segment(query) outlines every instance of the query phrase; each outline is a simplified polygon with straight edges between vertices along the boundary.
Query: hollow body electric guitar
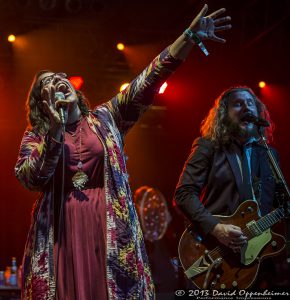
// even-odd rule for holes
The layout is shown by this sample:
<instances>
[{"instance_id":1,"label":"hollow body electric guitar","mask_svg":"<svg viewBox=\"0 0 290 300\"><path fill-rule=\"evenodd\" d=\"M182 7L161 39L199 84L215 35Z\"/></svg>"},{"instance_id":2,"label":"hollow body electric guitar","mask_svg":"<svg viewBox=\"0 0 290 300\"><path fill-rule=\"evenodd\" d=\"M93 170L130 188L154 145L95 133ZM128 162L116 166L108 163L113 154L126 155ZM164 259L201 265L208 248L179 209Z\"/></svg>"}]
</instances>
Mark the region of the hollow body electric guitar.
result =
<instances>
[{"instance_id":1,"label":"hollow body electric guitar","mask_svg":"<svg viewBox=\"0 0 290 300\"><path fill-rule=\"evenodd\" d=\"M248 199L241 204L233 215L229 216L215 216L224 224L232 224L240 227L243 233L248 239L247 243L242 247L240 252L235 253L229 248L220 243L211 235L203 239L197 232L194 232L192 226L185 230L179 242L178 250L181 263L186 275L198 288L207 289L247 289L254 283L259 269L260 263L263 259L272 256L277 255L285 248L285 241L284 237L271 231L271 227L284 217L284 211L282 207L278 208L260 219L258 212L257 202Z\"/></svg>"}]
</instances>

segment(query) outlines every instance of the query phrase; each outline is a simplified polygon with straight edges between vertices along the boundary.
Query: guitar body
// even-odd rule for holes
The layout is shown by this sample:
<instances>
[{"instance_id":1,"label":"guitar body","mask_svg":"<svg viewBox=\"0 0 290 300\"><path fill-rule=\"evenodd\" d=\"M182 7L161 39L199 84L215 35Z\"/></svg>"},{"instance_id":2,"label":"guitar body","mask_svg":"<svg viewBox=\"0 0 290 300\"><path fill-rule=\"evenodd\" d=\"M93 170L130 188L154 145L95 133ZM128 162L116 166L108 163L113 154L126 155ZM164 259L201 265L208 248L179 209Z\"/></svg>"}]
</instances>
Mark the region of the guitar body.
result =
<instances>
[{"instance_id":1,"label":"guitar body","mask_svg":"<svg viewBox=\"0 0 290 300\"><path fill-rule=\"evenodd\" d=\"M180 240L178 248L179 258L187 276L198 288L209 289L248 289L254 282L258 273L260 262L265 258L279 254L285 248L285 241L284 237L271 231L270 228L266 230L249 240L247 245L238 253L234 253L231 249L219 243L218 240L210 236L204 239L197 233L193 232L193 228L187 228L184 232ZM242 203L233 215L229 216L215 216L224 224L232 224L243 228L247 228L251 222L259 220L257 209L257 202L249 200Z\"/></svg>"}]
</instances>

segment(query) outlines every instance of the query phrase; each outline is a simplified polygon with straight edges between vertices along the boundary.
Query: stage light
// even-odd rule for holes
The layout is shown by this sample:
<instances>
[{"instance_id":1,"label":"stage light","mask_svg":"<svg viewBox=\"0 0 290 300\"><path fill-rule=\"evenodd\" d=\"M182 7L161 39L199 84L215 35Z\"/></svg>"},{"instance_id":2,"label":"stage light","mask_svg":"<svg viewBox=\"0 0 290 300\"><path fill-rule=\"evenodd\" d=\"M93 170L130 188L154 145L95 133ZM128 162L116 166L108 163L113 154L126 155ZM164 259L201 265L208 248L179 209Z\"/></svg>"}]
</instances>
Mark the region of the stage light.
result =
<instances>
[{"instance_id":1,"label":"stage light","mask_svg":"<svg viewBox=\"0 0 290 300\"><path fill-rule=\"evenodd\" d=\"M123 51L125 47L126 46L122 43L118 43L117 45L117 49L121 51Z\"/></svg>"},{"instance_id":2,"label":"stage light","mask_svg":"<svg viewBox=\"0 0 290 300\"><path fill-rule=\"evenodd\" d=\"M261 88L265 88L266 84L264 81L260 81L259 84L260 89Z\"/></svg>"},{"instance_id":3,"label":"stage light","mask_svg":"<svg viewBox=\"0 0 290 300\"><path fill-rule=\"evenodd\" d=\"M72 84L73 85L75 89L79 90L83 84L84 82L83 78L79 76L72 76L74 77L70 77L69 79Z\"/></svg>"},{"instance_id":4,"label":"stage light","mask_svg":"<svg viewBox=\"0 0 290 300\"><path fill-rule=\"evenodd\" d=\"M15 35L12 34L8 36L8 41L12 43L15 42L16 38Z\"/></svg>"},{"instance_id":5,"label":"stage light","mask_svg":"<svg viewBox=\"0 0 290 300\"><path fill-rule=\"evenodd\" d=\"M167 82L164 82L162 86L161 86L159 90L159 94L163 94L165 91L168 85Z\"/></svg>"},{"instance_id":6,"label":"stage light","mask_svg":"<svg viewBox=\"0 0 290 300\"><path fill-rule=\"evenodd\" d=\"M125 88L126 90L126 87L130 84L128 83L123 83L120 88L120 92L122 92Z\"/></svg>"}]
</instances>

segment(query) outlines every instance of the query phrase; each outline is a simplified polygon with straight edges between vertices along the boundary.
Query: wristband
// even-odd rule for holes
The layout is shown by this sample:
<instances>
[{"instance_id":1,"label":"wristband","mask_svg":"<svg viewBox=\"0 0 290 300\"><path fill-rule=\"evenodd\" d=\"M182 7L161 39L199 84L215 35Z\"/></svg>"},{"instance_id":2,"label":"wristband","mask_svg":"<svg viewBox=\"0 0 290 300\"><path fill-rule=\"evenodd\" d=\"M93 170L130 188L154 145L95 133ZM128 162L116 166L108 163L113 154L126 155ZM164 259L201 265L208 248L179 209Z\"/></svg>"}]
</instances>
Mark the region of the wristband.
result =
<instances>
[{"instance_id":1,"label":"wristband","mask_svg":"<svg viewBox=\"0 0 290 300\"><path fill-rule=\"evenodd\" d=\"M190 29L188 27L184 32L184 33L186 40L191 40L195 42L203 52L207 57L209 54L209 53L205 47L203 43L197 34Z\"/></svg>"}]
</instances>

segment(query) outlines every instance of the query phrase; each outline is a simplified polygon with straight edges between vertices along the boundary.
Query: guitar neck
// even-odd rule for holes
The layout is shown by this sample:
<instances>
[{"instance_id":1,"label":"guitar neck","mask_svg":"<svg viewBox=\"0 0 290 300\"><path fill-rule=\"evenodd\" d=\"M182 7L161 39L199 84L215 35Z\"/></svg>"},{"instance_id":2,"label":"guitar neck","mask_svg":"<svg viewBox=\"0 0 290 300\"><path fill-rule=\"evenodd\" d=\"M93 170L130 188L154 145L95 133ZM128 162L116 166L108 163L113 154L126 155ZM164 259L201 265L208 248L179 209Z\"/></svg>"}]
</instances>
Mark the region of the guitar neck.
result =
<instances>
[{"instance_id":1,"label":"guitar neck","mask_svg":"<svg viewBox=\"0 0 290 300\"><path fill-rule=\"evenodd\" d=\"M285 216L283 207L280 207L265 216L261 218L257 221L252 221L248 223L246 228L243 231L246 236L251 237L260 235L261 233L270 228L279 221Z\"/></svg>"}]
</instances>

